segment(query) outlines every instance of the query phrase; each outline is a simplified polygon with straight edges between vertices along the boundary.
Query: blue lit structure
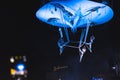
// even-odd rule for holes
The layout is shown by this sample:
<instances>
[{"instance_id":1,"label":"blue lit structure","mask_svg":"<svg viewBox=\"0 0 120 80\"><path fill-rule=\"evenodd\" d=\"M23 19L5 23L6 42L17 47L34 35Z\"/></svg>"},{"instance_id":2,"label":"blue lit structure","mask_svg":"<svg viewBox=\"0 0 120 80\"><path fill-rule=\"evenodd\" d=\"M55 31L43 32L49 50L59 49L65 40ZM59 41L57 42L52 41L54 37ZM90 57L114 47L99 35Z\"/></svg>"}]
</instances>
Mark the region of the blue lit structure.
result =
<instances>
[{"instance_id":1,"label":"blue lit structure","mask_svg":"<svg viewBox=\"0 0 120 80\"><path fill-rule=\"evenodd\" d=\"M42 7L36 12L36 17L40 20L46 23L54 26L59 27L60 36L60 40L58 41L58 45L60 49L60 54L62 54L63 48L66 47L67 47L78 48L80 53L80 57L82 58L83 54L86 52L86 48L88 48L89 51L92 52L91 47L92 43L95 38L93 36L90 40L90 42L86 42L87 37L88 33L90 27L93 26L99 25L107 22L112 19L113 15L114 15L113 11L110 7L105 4L92 1L88 0L55 0L46 4ZM75 46L67 45L72 41L70 41L67 28L71 28L72 32L76 32L77 30L77 28L81 28L82 30L80 38L79 45L77 47ZM67 40L65 43L62 29L63 27ZM81 61L81 59L79 60Z\"/></svg>"}]
</instances>

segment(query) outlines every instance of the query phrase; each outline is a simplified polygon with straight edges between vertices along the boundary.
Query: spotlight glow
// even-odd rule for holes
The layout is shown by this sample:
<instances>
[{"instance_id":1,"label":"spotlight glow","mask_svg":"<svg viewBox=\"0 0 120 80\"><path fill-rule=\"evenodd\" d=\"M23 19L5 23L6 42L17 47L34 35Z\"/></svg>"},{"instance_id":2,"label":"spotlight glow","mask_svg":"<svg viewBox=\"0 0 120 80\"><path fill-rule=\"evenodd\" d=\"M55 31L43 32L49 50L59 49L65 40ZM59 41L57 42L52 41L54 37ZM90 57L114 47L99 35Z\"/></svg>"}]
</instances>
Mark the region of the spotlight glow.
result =
<instances>
[{"instance_id":1,"label":"spotlight glow","mask_svg":"<svg viewBox=\"0 0 120 80\"><path fill-rule=\"evenodd\" d=\"M15 61L13 57L11 57L10 60L11 63L15 63L13 62Z\"/></svg>"},{"instance_id":2,"label":"spotlight glow","mask_svg":"<svg viewBox=\"0 0 120 80\"><path fill-rule=\"evenodd\" d=\"M25 68L24 64L18 64L17 66L17 70L21 71L25 69Z\"/></svg>"}]
</instances>

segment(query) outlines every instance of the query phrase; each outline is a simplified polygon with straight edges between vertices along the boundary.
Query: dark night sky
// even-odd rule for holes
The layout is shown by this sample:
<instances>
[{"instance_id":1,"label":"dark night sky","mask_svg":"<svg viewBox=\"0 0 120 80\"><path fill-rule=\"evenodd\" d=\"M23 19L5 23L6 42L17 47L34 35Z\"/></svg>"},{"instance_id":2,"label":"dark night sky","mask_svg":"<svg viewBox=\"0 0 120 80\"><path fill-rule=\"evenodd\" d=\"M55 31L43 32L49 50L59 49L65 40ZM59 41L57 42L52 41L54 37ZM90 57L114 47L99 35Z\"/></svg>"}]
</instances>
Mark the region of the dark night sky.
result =
<instances>
[{"instance_id":1,"label":"dark night sky","mask_svg":"<svg viewBox=\"0 0 120 80\"><path fill-rule=\"evenodd\" d=\"M108 71L108 61L112 57L120 54L120 45L119 47L120 41L119 35L120 33L120 16L118 6L120 5L120 1L118 0L113 0L112 7L114 12L114 16L112 20L107 23L100 25L97 27L92 28L94 34L96 38L93 47L94 51L94 54L86 54L84 59L82 63L78 63L79 59L78 52L78 50L75 50L68 48L65 49L62 56L59 56L59 50L57 46L57 41L59 37L59 33L55 31L58 30L40 21L36 18L35 13L41 6L45 0L35 0L29 1L31 0L26 0L24 1L17 1L13 2L9 1L4 1L3 4L6 4L0 7L1 12L0 13L0 41L0 64L2 64L0 67L0 80L9 80L9 77L10 78L9 73L9 58L11 55L15 55L26 54L28 57L28 63L29 63L28 67L30 71L29 73L30 75L31 80L39 79L40 80L44 79L45 73L50 71L54 65L69 65L71 70L74 72L73 74L76 78L76 80L78 76L76 75L77 73L84 77L85 75L83 74L87 74L92 73L89 75L93 75L95 73L99 73L101 70L101 73ZM76 35L78 35L77 32ZM103 66L107 66L107 67L105 67ZM67 75L73 75L69 74Z\"/></svg>"}]
</instances>

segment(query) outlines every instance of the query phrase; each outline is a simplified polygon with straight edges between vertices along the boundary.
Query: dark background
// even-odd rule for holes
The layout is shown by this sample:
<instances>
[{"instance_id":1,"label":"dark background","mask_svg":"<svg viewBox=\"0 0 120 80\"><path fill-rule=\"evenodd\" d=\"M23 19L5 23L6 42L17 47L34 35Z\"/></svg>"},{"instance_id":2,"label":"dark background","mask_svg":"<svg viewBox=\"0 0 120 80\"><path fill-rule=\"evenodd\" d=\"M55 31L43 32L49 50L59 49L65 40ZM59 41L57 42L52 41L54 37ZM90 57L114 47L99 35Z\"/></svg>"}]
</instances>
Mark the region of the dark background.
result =
<instances>
[{"instance_id":1,"label":"dark background","mask_svg":"<svg viewBox=\"0 0 120 80\"><path fill-rule=\"evenodd\" d=\"M108 22L99 26L91 28L92 31L95 36L95 41L93 45L93 54L89 54L89 53L85 54L82 62L80 64L79 61L78 51L79 50L75 49L66 48L61 56L59 54L59 49L57 45L57 42L59 38L59 33L57 32L57 28L51 26L38 20L35 15L35 13L41 6L47 2L49 1L45 0L22 0L18 1L14 0L5 0L1 3L0 10L0 62L0 80L9 80L11 76L9 75L10 64L9 60L10 56L15 55L21 55L25 54L28 58L28 62L29 80L51 80L49 79L56 80L60 75L65 80L91 80L89 79L93 76L103 75L101 76L107 79L106 80L109 78L109 80L118 80L113 76L115 75L114 71L112 71L111 67L112 65L120 60L120 31L120 13L119 15L120 8L119 10L120 1L118 0L107 0L109 4L112 8L114 12L114 17ZM60 70L61 71L54 72L53 69L54 66L69 66L67 67L69 68ZM75 33L75 39L79 39L79 30L78 29L78 33ZM95 1L99 1L100 3L100 0L93 0Z\"/></svg>"}]
</instances>

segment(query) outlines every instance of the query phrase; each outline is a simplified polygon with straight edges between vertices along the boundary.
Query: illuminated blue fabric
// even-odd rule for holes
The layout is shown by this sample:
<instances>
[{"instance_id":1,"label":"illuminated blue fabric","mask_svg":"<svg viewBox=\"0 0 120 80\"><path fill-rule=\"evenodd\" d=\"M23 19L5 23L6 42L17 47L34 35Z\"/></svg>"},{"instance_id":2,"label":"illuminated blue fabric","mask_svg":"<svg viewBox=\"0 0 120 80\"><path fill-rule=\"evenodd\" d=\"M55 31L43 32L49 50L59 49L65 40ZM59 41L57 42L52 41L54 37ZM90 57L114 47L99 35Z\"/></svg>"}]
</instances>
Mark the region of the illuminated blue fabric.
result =
<instances>
[{"instance_id":1,"label":"illuminated blue fabric","mask_svg":"<svg viewBox=\"0 0 120 80\"><path fill-rule=\"evenodd\" d=\"M66 1L61 0L63 1L53 1L46 4L42 7L36 12L36 17L40 20L51 25L53 25L59 27L69 27L74 29L75 28L79 28L86 27L87 22L88 18L91 22L91 23L95 23L94 24L93 26L105 23L112 19L112 18L114 14L112 9L108 6L104 4L91 1L85 0L73 0L75 1L71 0L72 1L64 0Z\"/></svg>"}]
</instances>

